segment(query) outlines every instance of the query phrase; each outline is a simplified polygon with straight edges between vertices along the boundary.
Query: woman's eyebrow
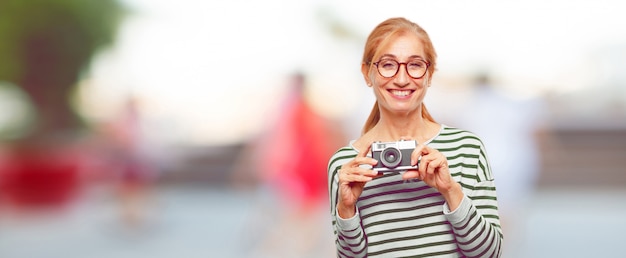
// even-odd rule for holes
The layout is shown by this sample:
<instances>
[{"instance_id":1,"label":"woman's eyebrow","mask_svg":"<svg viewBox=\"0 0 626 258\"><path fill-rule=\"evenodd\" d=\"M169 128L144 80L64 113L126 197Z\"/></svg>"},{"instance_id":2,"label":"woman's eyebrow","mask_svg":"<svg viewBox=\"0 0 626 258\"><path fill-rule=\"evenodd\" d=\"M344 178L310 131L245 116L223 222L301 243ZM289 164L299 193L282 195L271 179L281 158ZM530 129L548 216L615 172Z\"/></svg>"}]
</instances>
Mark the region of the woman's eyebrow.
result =
<instances>
[{"instance_id":1,"label":"woman's eyebrow","mask_svg":"<svg viewBox=\"0 0 626 258\"><path fill-rule=\"evenodd\" d=\"M395 55L389 54L383 54L381 57L381 59L387 57L396 59L395 58L397 57Z\"/></svg>"},{"instance_id":2,"label":"woman's eyebrow","mask_svg":"<svg viewBox=\"0 0 626 258\"><path fill-rule=\"evenodd\" d=\"M396 59L396 56L391 54L384 54L381 56L381 60L383 58L391 58ZM418 55L411 55L413 56L409 56L408 59L418 59L425 60L422 56Z\"/></svg>"}]
</instances>

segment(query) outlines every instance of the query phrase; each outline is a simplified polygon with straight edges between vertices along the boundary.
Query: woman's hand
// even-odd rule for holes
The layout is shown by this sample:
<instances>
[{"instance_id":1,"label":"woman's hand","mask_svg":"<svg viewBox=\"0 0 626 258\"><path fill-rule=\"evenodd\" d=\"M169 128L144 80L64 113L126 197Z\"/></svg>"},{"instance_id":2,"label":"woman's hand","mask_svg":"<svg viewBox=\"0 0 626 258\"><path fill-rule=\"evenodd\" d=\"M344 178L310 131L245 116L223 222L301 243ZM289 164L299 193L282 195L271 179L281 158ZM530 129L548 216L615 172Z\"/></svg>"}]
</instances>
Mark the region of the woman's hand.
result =
<instances>
[{"instance_id":1,"label":"woman's hand","mask_svg":"<svg viewBox=\"0 0 626 258\"><path fill-rule=\"evenodd\" d=\"M369 165L373 166L377 164L377 160L367 157L366 154L369 150L369 148L363 152L360 152L354 159L344 164L338 171L339 184L338 191L339 196L337 209L338 215L342 218L350 218L354 216L356 212L356 203L361 194L366 183L379 176L377 172L367 168L360 167L360 165Z\"/></svg>"},{"instance_id":2,"label":"woman's hand","mask_svg":"<svg viewBox=\"0 0 626 258\"><path fill-rule=\"evenodd\" d=\"M441 193L446 200L450 209L455 210L461 202L463 195L460 184L453 180L448 167L447 158L436 149L421 144L412 152L411 159L411 166L417 164L419 159L419 165L417 170L409 170L403 174L402 179L408 179L416 178L421 180Z\"/></svg>"}]
</instances>

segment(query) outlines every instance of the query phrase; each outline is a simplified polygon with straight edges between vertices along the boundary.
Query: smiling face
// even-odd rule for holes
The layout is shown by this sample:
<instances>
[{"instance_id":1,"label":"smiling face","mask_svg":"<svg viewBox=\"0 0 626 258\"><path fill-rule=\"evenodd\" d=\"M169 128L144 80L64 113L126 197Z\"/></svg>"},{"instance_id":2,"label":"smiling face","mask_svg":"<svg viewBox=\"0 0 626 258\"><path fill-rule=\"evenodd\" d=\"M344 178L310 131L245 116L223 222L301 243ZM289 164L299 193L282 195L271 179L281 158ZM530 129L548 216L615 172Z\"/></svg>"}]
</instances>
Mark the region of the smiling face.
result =
<instances>
[{"instance_id":1,"label":"smiling face","mask_svg":"<svg viewBox=\"0 0 626 258\"><path fill-rule=\"evenodd\" d=\"M406 63L413 63L418 60L426 60L424 46L419 37L413 33L404 33L396 35L386 44L381 47L376 58L374 59L374 63L383 60L394 60L401 64L398 71L395 76L388 78L383 77L378 71L376 65L372 64L363 66L363 74L367 83L372 86L377 100L383 114L396 115L403 115L410 114L421 111L421 105L428 88L427 85L429 74L419 79L412 78L407 72Z\"/></svg>"}]
</instances>

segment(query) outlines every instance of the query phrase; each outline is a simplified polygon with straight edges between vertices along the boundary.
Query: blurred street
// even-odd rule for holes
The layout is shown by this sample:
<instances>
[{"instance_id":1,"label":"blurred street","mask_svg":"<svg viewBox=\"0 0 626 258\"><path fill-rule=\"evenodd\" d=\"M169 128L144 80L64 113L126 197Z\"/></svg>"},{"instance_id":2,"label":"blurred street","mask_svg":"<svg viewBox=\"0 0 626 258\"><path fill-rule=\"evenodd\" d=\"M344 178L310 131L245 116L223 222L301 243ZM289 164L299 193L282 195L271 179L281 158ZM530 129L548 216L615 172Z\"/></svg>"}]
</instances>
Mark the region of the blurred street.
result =
<instances>
[{"instance_id":1,"label":"blurred street","mask_svg":"<svg viewBox=\"0 0 626 258\"><path fill-rule=\"evenodd\" d=\"M289 250L294 245L287 245L294 236L282 235L285 241L284 250L262 250L257 246L278 223L275 219L280 207L267 207L259 209L258 201L264 202L257 192L244 193L224 188L202 187L185 187L163 187L156 190L151 205L147 210L149 214L144 224L137 228L129 228L120 222L117 205L109 196L95 191L65 210L29 216L13 214L0 213L0 258L81 258L85 257L102 258L135 258L146 257L163 258L184 257L188 258L213 257L329 257L333 255L330 219L325 211L319 213L320 221L305 221L301 223L312 223L325 230L323 236L320 240L311 239L311 241L324 241L325 245L317 247L309 254L294 254ZM254 225L251 221L259 221L264 223ZM272 209L276 214L268 214Z\"/></svg>"},{"instance_id":2,"label":"blurred street","mask_svg":"<svg viewBox=\"0 0 626 258\"><path fill-rule=\"evenodd\" d=\"M290 254L291 245L283 245L284 250L261 250L253 248L278 221L266 217L271 207L260 210L255 202L261 201L257 192L239 192L231 189L212 187L173 187L161 187L156 193L148 224L136 230L126 228L119 223L114 202L109 198L96 192L88 195L66 211L43 216L30 216L18 217L12 214L0 213L0 258L120 258L227 257L333 257L332 233L326 209L319 211L319 221L301 223L314 223L325 232L317 239L309 239L319 245L308 254ZM504 257L614 257L623 252L621 245L622 234L626 229L626 201L626 190L563 189L537 192L533 198L535 202L527 212L526 232L522 246L516 248L520 253ZM252 228L249 223L253 218L265 222ZM287 243L292 236L285 234L282 239Z\"/></svg>"}]
</instances>

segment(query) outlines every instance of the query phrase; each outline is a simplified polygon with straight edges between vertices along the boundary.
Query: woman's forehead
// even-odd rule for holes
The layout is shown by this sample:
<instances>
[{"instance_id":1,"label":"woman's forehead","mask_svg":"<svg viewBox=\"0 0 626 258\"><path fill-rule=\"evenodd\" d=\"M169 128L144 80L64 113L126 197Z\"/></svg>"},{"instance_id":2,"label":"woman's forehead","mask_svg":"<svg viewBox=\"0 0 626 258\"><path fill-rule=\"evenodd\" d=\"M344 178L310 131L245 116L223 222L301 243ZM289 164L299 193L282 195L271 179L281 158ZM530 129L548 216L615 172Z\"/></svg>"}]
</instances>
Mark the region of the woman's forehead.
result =
<instances>
[{"instance_id":1,"label":"woman's forehead","mask_svg":"<svg viewBox=\"0 0 626 258\"><path fill-rule=\"evenodd\" d=\"M388 39L385 44L381 44L377 52L377 58L387 57L399 59L421 58L424 59L424 45L421 39L417 35L410 33L404 33Z\"/></svg>"}]
</instances>

